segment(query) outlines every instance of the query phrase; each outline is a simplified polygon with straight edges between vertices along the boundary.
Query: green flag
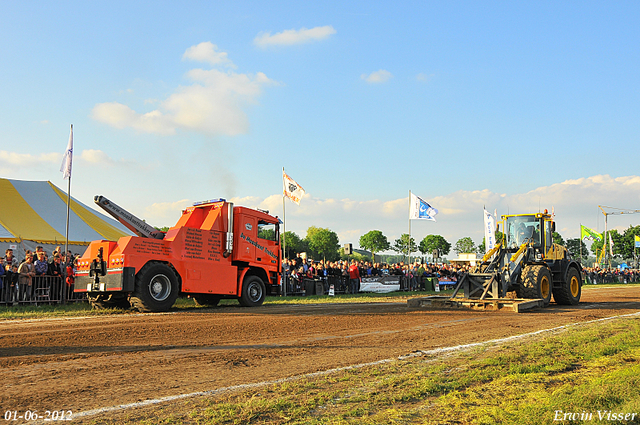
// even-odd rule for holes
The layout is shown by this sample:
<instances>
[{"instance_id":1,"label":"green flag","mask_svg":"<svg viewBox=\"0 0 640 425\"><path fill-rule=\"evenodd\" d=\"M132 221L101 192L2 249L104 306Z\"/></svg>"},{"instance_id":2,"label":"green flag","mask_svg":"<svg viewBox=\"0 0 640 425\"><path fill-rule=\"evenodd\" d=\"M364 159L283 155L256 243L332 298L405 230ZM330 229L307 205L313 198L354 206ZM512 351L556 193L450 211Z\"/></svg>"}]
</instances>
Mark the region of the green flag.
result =
<instances>
[{"instance_id":1,"label":"green flag","mask_svg":"<svg viewBox=\"0 0 640 425\"><path fill-rule=\"evenodd\" d=\"M603 236L599 233L589 228L582 225L581 226L581 239L588 238L595 240L601 241Z\"/></svg>"}]
</instances>

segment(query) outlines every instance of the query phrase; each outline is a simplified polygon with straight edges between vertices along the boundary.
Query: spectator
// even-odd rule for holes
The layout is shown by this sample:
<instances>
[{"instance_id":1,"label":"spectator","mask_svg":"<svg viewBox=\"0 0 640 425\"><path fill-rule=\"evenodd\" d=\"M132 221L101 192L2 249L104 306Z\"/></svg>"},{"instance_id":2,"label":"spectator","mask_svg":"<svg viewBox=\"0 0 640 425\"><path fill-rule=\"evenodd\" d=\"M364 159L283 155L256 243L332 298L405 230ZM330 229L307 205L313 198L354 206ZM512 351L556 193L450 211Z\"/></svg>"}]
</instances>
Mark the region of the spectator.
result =
<instances>
[{"instance_id":1,"label":"spectator","mask_svg":"<svg viewBox=\"0 0 640 425\"><path fill-rule=\"evenodd\" d=\"M4 262L4 258L0 256L0 302L2 302L6 300L5 291L4 280L6 272Z\"/></svg>"},{"instance_id":2,"label":"spectator","mask_svg":"<svg viewBox=\"0 0 640 425\"><path fill-rule=\"evenodd\" d=\"M62 277L62 272L60 264L61 264L61 258L59 254L54 254L51 263L49 263L48 272L47 274L50 276L57 277Z\"/></svg>"},{"instance_id":3,"label":"spectator","mask_svg":"<svg viewBox=\"0 0 640 425\"><path fill-rule=\"evenodd\" d=\"M20 264L18 269L19 277L19 295L18 299L22 301L28 301L32 299L33 289L33 279L36 275L35 270L35 266L33 262L33 255L29 252L26 257L24 262Z\"/></svg>"},{"instance_id":4,"label":"spectator","mask_svg":"<svg viewBox=\"0 0 640 425\"><path fill-rule=\"evenodd\" d=\"M46 274L48 270L48 265L44 251L36 251L37 255L35 263L35 268L36 276L42 276Z\"/></svg>"},{"instance_id":5,"label":"spectator","mask_svg":"<svg viewBox=\"0 0 640 425\"><path fill-rule=\"evenodd\" d=\"M360 275L359 271L358 266L355 260L352 260L351 266L348 268L348 272L350 281L349 289L349 293L353 294L357 294L358 292L360 281Z\"/></svg>"},{"instance_id":6,"label":"spectator","mask_svg":"<svg viewBox=\"0 0 640 425\"><path fill-rule=\"evenodd\" d=\"M66 270L66 281L67 295L67 299L68 299L72 298L75 279L75 265L76 267L75 261L70 261L67 263Z\"/></svg>"}]
</instances>

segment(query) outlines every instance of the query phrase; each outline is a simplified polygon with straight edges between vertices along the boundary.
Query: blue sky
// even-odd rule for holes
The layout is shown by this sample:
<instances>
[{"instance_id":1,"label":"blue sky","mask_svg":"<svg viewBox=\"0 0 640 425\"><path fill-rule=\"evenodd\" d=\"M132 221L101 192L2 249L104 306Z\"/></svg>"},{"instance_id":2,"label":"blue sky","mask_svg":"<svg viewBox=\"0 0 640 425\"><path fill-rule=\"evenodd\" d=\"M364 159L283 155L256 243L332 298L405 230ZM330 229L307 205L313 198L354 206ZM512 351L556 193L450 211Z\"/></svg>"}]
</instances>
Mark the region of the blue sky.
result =
<instances>
[{"instance_id":1,"label":"blue sky","mask_svg":"<svg viewBox=\"0 0 640 425\"><path fill-rule=\"evenodd\" d=\"M0 4L0 176L25 180L48 180L65 189L59 168L71 123L74 127L74 167L71 195L90 205L94 194L103 194L156 226L173 225L184 207L199 200L223 197L282 216L282 167L308 192L300 206L286 204L286 227L303 237L311 224L336 230L342 243L356 242L368 230L379 229L392 240L408 230L408 190L421 196L441 211L436 222L412 222L412 234L418 241L428 234L441 234L452 243L465 235L482 242L482 205L501 214L529 212L554 207L560 232L566 237L577 237L580 223L602 230L605 224L597 204L640 210L640 178L638 173L640 92L640 5L636 2L325 2L314 4L295 2L89 2L25 1ZM609 226L622 228L639 222L640 215L610 218Z\"/></svg>"}]
</instances>

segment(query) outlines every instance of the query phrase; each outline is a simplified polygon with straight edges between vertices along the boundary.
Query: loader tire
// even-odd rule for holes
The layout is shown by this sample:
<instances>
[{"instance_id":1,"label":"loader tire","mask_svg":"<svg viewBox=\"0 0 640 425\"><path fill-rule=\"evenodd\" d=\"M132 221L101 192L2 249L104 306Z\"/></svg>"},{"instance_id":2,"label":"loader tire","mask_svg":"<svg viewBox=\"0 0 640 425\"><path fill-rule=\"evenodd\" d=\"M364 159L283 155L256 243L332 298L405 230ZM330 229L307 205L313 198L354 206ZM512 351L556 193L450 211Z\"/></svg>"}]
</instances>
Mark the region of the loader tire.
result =
<instances>
[{"instance_id":1,"label":"loader tire","mask_svg":"<svg viewBox=\"0 0 640 425\"><path fill-rule=\"evenodd\" d=\"M131 296L130 301L133 308L141 312L157 312L168 311L173 305L178 297L179 291L176 275L170 267L164 263L150 262L145 265L136 276L135 285L135 289Z\"/></svg>"},{"instance_id":2,"label":"loader tire","mask_svg":"<svg viewBox=\"0 0 640 425\"><path fill-rule=\"evenodd\" d=\"M552 293L552 279L550 271L547 267L540 265L526 266L522 273L523 292L524 298L531 299L542 299L545 307L549 305Z\"/></svg>"},{"instance_id":3,"label":"loader tire","mask_svg":"<svg viewBox=\"0 0 640 425\"><path fill-rule=\"evenodd\" d=\"M561 287L553 289L553 296L556 303L563 305L576 305L579 303L581 295L581 288L580 273L575 268L571 267L568 271L566 280Z\"/></svg>"},{"instance_id":4,"label":"loader tire","mask_svg":"<svg viewBox=\"0 0 640 425\"><path fill-rule=\"evenodd\" d=\"M262 280L256 276L249 276L244 279L241 296L240 295L239 301L242 306L249 307L255 307L263 304L266 294L265 286Z\"/></svg>"},{"instance_id":5,"label":"loader tire","mask_svg":"<svg viewBox=\"0 0 640 425\"><path fill-rule=\"evenodd\" d=\"M221 298L217 295L203 294L199 294L197 295L193 295L192 297L196 306L201 307L213 307L217 306Z\"/></svg>"},{"instance_id":6,"label":"loader tire","mask_svg":"<svg viewBox=\"0 0 640 425\"><path fill-rule=\"evenodd\" d=\"M131 306L125 294L121 294L120 296L115 296L115 294L106 295L102 294L94 296L89 295L88 299L93 309L97 310L101 310L113 308L123 309L128 310Z\"/></svg>"}]
</instances>

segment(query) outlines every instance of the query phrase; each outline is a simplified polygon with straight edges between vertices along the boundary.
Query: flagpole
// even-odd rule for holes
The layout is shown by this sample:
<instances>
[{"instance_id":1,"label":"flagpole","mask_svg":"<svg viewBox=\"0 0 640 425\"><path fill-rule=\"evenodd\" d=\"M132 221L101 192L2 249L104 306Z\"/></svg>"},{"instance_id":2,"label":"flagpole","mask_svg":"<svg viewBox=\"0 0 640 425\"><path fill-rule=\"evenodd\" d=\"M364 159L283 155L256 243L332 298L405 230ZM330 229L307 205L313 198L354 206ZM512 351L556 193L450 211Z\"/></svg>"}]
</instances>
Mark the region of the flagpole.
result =
<instances>
[{"instance_id":1,"label":"flagpole","mask_svg":"<svg viewBox=\"0 0 640 425\"><path fill-rule=\"evenodd\" d=\"M582 243L583 239L582 234L582 226L580 222L580 225L580 258L580 263L582 263Z\"/></svg>"},{"instance_id":2,"label":"flagpole","mask_svg":"<svg viewBox=\"0 0 640 425\"><path fill-rule=\"evenodd\" d=\"M282 197L283 201L283 239L282 237L283 243L283 256L286 260L286 234L285 236L286 230L286 217L285 200L284 187L283 189L283 193ZM283 297L286 297L286 273L285 273L282 280L283 280L283 287L282 289ZM284 184L284 178L285 170L283 166L283 168L283 186Z\"/></svg>"},{"instance_id":3,"label":"flagpole","mask_svg":"<svg viewBox=\"0 0 640 425\"><path fill-rule=\"evenodd\" d=\"M69 173L68 183L67 200L66 222L65 245L64 257L63 258L66 264L66 257L68 250L69 228L70 205L70 200L71 178L71 173ZM73 124L71 124L70 130L70 134L73 135Z\"/></svg>"},{"instance_id":4,"label":"flagpole","mask_svg":"<svg viewBox=\"0 0 640 425\"><path fill-rule=\"evenodd\" d=\"M411 238L411 215L409 218L409 230L408 249L407 247L408 253L408 265L410 265L411 261L411 248L410 244ZM411 211L411 190L409 190L409 211Z\"/></svg>"}]
</instances>

